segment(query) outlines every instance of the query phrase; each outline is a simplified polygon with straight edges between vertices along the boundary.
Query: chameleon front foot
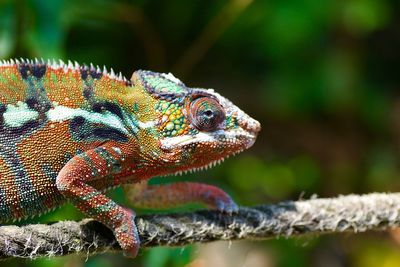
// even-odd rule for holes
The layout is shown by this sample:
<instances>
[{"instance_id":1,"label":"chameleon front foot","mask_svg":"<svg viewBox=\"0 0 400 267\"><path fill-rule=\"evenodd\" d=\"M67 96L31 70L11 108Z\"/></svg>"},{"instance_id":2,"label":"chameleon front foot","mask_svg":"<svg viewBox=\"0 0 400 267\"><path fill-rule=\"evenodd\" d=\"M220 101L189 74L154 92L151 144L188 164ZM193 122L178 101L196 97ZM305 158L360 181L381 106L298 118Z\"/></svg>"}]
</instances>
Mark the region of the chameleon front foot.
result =
<instances>
[{"instance_id":1,"label":"chameleon front foot","mask_svg":"<svg viewBox=\"0 0 400 267\"><path fill-rule=\"evenodd\" d=\"M106 176L112 174L113 169L113 165L108 162L113 161L116 165L118 155L111 149L107 150L104 146L99 149L89 150L74 157L67 163L59 173L56 180L57 189L65 198L69 200L80 210L86 215L95 219L104 224L112 230L125 255L131 257L136 257L140 244L137 228L135 224L135 212L120 206L101 192L97 188L90 185L91 182L98 182L100 179L94 174L99 173Z\"/></svg>"},{"instance_id":2,"label":"chameleon front foot","mask_svg":"<svg viewBox=\"0 0 400 267\"><path fill-rule=\"evenodd\" d=\"M134 212L125 208L125 214L123 215L124 219L122 219L119 225L114 228L114 234L117 240L123 251L124 255L131 258L135 258L137 256L140 245L140 241L137 228L135 222L134 223L135 216Z\"/></svg>"}]
</instances>

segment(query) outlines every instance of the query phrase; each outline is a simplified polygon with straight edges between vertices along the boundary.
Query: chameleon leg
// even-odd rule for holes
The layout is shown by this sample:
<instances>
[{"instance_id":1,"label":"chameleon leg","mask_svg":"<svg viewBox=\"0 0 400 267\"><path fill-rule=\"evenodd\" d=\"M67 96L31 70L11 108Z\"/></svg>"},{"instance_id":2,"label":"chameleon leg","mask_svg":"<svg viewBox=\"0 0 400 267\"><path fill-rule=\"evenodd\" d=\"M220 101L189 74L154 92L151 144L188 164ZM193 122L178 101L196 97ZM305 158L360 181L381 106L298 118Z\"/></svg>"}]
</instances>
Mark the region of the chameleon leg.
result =
<instances>
[{"instance_id":1,"label":"chameleon leg","mask_svg":"<svg viewBox=\"0 0 400 267\"><path fill-rule=\"evenodd\" d=\"M104 195L89 184L89 182L95 182L101 179L113 179L111 175L116 164L120 160L120 155L111 149L107 150L106 148L103 147L87 151L72 158L62 169L57 176L56 183L58 190L80 210L85 214L103 223L113 230L117 240L126 255L132 257L137 255L140 243L136 226L134 221L135 215L133 211L123 208Z\"/></svg>"},{"instance_id":2,"label":"chameleon leg","mask_svg":"<svg viewBox=\"0 0 400 267\"><path fill-rule=\"evenodd\" d=\"M190 203L202 203L211 208L216 209L222 212L230 213L238 211L238 207L228 194L219 188L214 186L205 184L188 182L180 182L163 185L148 185L146 180L140 183L125 185L124 188L126 195L130 203L136 207L149 208L168 208Z\"/></svg>"}]
</instances>

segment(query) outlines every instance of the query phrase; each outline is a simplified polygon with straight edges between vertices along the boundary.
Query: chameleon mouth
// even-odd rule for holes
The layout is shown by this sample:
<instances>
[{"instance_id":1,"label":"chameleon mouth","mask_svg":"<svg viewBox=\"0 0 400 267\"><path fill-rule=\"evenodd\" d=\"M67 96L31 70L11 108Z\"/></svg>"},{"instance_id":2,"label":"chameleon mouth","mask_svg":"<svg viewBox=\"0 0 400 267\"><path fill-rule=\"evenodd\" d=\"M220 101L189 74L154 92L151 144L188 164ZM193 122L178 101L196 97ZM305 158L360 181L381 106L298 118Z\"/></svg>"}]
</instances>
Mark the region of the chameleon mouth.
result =
<instances>
[{"instance_id":1,"label":"chameleon mouth","mask_svg":"<svg viewBox=\"0 0 400 267\"><path fill-rule=\"evenodd\" d=\"M195 135L189 135L172 137L161 140L161 148L165 150L171 150L178 147L183 147L188 146L192 144L211 143L222 143L226 145L230 144L235 146L244 147L239 151L242 151L252 146L256 139L256 135L242 131L240 132L235 132L228 134L222 131L218 131L213 133L205 133L201 132Z\"/></svg>"},{"instance_id":2,"label":"chameleon mouth","mask_svg":"<svg viewBox=\"0 0 400 267\"><path fill-rule=\"evenodd\" d=\"M223 130L210 133L204 132L200 132L194 135L188 135L166 138L161 140L161 148L164 150L170 151L175 149L184 150L192 146L196 147L199 145L212 149L223 148L230 152L219 154L215 160L207 161L206 162L202 161L193 162L187 169L182 169L171 173L170 175L181 175L206 170L222 163L225 159L235 155L252 146L256 139L256 133L248 132L243 130L231 131L228 132ZM207 160L207 154L205 158Z\"/></svg>"},{"instance_id":3,"label":"chameleon mouth","mask_svg":"<svg viewBox=\"0 0 400 267\"><path fill-rule=\"evenodd\" d=\"M239 133L235 132L229 134L222 132L206 133L201 132L195 135L180 136L168 138L161 140L161 148L165 150L184 149L194 145L202 144L202 145L216 148L218 146L223 146L229 148L230 152L224 156L219 155L221 157L203 164L195 162L195 166L173 172L169 175L180 175L192 173L209 169L222 163L225 159L235 155L250 147L254 144L256 137L257 136L243 131Z\"/></svg>"}]
</instances>

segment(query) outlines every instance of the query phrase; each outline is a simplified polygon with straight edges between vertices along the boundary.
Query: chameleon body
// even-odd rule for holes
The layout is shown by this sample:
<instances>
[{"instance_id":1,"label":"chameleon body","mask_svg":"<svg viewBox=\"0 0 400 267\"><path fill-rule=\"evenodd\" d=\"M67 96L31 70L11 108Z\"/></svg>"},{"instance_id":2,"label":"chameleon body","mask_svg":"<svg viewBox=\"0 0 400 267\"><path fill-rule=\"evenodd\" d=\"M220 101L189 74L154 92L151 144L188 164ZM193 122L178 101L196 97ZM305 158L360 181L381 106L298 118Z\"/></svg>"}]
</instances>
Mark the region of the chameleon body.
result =
<instances>
[{"instance_id":1,"label":"chameleon body","mask_svg":"<svg viewBox=\"0 0 400 267\"><path fill-rule=\"evenodd\" d=\"M136 256L140 244L132 210L120 206L104 195L104 190L124 184L127 197L133 205L144 207L168 207L197 201L227 213L235 212L237 207L230 197L219 188L204 184L185 182L156 186L147 185L147 180L153 177L179 173L201 169L213 165L228 156L240 152L253 144L261 125L212 89L189 88L172 75L145 71L136 71L130 81L119 75L91 66L82 66L78 64L38 60L11 60L0 62L0 224L45 213L69 201L85 214L98 220L112 229L125 254L132 257Z\"/></svg>"}]
</instances>

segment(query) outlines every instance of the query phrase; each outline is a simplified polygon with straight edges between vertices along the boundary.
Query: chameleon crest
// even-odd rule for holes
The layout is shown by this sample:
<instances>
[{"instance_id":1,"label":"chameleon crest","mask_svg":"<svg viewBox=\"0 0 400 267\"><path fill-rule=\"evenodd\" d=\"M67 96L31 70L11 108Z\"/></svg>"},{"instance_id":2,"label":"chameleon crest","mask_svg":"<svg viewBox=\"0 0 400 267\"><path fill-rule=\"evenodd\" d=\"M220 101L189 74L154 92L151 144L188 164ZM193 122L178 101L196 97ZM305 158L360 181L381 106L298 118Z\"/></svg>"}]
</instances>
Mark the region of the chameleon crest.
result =
<instances>
[{"instance_id":1,"label":"chameleon crest","mask_svg":"<svg viewBox=\"0 0 400 267\"><path fill-rule=\"evenodd\" d=\"M260 124L212 89L190 88L172 75L141 70L134 73L130 81L112 71L92 66L82 66L78 64L38 60L11 60L0 62L0 223L17 220L47 212L69 201L85 214L100 221L112 229L126 255L134 257L137 253L140 244L132 210L120 206L101 192L107 189L123 184L128 199L133 206L153 208L169 207L191 202L200 202L226 213L236 212L237 207L231 198L219 188L210 185L188 182L182 182L150 187L146 182L153 177L181 173L205 168L252 146L260 129Z\"/></svg>"}]
</instances>

